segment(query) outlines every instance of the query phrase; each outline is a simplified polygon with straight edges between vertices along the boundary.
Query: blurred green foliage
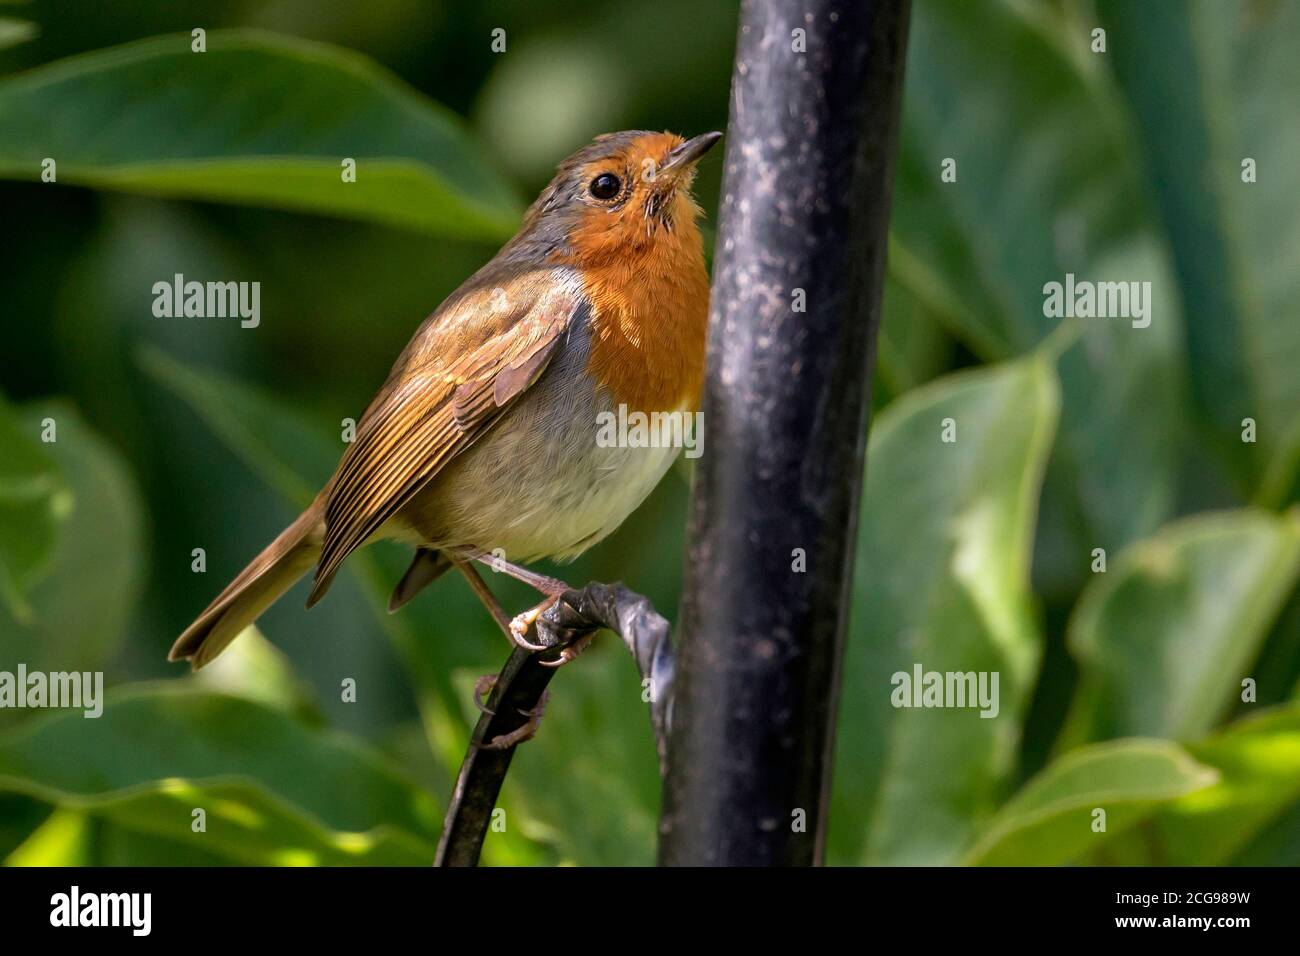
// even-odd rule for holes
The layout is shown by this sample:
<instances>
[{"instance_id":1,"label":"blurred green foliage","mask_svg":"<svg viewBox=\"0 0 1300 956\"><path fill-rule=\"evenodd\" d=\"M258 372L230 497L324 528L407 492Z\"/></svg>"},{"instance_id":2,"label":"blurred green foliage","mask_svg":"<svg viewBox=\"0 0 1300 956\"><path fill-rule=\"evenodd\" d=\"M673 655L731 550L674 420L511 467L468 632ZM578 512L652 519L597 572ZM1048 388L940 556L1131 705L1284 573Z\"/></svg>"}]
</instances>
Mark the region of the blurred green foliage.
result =
<instances>
[{"instance_id":1,"label":"blurred green foliage","mask_svg":"<svg viewBox=\"0 0 1300 956\"><path fill-rule=\"evenodd\" d=\"M512 231L520 210L563 156L598 132L643 126L689 133L724 127L736 12L729 2L615 0L583 9L567 2L205 3L195 10L142 2L62 5L32 0L0 19L0 195L6 241L0 275L0 669L106 670L110 694L102 717L0 709L0 859L20 864L373 864L427 862L471 723L473 677L499 668L506 647L467 589L448 579L392 617L384 606L408 556L384 545L355 556L324 607L305 615L297 589L207 671L183 676L162 661L173 636L311 496L339 458L343 419L357 415L416 325ZM1300 6L1266 0L1121 2L916 0L842 706L829 849L836 863L1294 863L1300 860L1300 517L1295 506L1300 458L1300 166ZM502 797L508 826L488 837L484 860L496 864L652 862L660 784L636 668L610 640L561 673L541 734L519 751ZM562 573L571 581L624 579L671 617L678 599L687 487L672 475L614 537ZM262 282L262 324L154 318L151 287L176 275ZM1153 323L1045 318L1042 286L1065 277L1152 282ZM920 663L928 671L997 671L1000 712L892 707L891 675ZM704 164L698 191L712 214L722 167L717 157ZM525 607L528 591L493 580L508 604ZM358 161L357 183L340 186L342 158ZM57 159L57 185L40 182L44 158ZM205 54L190 52L193 27L207 29ZM956 182L939 178L944 159L956 159Z\"/></svg>"}]
</instances>

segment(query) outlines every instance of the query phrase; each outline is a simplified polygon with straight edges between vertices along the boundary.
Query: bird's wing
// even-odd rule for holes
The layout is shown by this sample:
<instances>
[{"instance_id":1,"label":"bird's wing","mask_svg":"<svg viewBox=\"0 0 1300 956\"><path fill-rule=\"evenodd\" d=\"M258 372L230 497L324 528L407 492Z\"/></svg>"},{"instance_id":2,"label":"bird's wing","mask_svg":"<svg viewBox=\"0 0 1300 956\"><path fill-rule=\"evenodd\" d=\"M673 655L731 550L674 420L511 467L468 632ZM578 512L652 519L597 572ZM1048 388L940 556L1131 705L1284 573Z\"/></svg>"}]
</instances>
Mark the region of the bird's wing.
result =
<instances>
[{"instance_id":1,"label":"bird's wing","mask_svg":"<svg viewBox=\"0 0 1300 956\"><path fill-rule=\"evenodd\" d=\"M540 376L582 305L582 296L548 270L513 277L494 288L487 285L457 297L433 315L404 352L385 385L363 417L327 491L325 507L325 538L308 607L324 595L341 562L412 498L445 464L466 449Z\"/></svg>"}]
</instances>

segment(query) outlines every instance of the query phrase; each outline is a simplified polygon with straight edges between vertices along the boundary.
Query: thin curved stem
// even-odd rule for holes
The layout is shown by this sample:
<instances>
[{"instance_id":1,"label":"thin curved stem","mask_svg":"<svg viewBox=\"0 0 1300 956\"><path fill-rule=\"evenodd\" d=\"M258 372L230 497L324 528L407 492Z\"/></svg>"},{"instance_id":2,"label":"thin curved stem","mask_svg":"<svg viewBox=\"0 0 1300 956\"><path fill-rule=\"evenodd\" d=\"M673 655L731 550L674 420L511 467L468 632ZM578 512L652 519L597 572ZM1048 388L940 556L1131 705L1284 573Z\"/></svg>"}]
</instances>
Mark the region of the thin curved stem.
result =
<instances>
[{"instance_id":1,"label":"thin curved stem","mask_svg":"<svg viewBox=\"0 0 1300 956\"><path fill-rule=\"evenodd\" d=\"M536 711L556 670L546 663L556 652L604 628L619 635L635 659L647 691L661 770L664 766L668 728L670 724L674 661L668 622L656 612L649 600L618 583L611 585L593 582L580 589L568 590L538 618L535 626L537 643L547 649L538 653L516 647L497 676L485 708L474 731L450 801L434 866L476 866L516 744L499 750L485 748L494 740L514 734L530 720L529 712Z\"/></svg>"}]
</instances>

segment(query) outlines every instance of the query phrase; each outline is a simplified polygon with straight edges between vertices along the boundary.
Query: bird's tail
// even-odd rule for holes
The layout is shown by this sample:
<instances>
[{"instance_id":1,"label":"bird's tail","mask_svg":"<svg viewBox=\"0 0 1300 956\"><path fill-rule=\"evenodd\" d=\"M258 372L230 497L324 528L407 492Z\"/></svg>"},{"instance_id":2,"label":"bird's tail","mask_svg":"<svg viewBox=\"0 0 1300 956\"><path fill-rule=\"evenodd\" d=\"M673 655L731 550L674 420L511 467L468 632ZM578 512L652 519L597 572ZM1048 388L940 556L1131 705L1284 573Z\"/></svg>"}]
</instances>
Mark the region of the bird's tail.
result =
<instances>
[{"instance_id":1,"label":"bird's tail","mask_svg":"<svg viewBox=\"0 0 1300 956\"><path fill-rule=\"evenodd\" d=\"M201 668L219 655L239 633L251 624L304 574L316 564L320 556L324 530L322 500L318 499L276 538L224 589L175 642L169 654L170 661L189 660L194 670Z\"/></svg>"}]
</instances>

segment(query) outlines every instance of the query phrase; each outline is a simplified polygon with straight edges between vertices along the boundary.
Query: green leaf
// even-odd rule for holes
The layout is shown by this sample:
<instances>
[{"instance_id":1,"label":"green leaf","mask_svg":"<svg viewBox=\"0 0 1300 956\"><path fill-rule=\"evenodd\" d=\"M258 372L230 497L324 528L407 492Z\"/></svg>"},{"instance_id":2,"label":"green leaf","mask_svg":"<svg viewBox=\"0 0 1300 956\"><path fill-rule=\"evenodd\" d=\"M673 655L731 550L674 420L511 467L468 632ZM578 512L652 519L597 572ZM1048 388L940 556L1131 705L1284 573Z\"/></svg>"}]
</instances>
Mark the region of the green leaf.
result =
<instances>
[{"instance_id":1,"label":"green leaf","mask_svg":"<svg viewBox=\"0 0 1300 956\"><path fill-rule=\"evenodd\" d=\"M1300 863L1300 800L1296 800L1281 814L1274 819L1228 860L1228 865L1251 866L1295 866Z\"/></svg>"},{"instance_id":2,"label":"green leaf","mask_svg":"<svg viewBox=\"0 0 1300 956\"><path fill-rule=\"evenodd\" d=\"M972 352L987 361L1011 358L1031 350L1062 326L1062 320L1044 315L1045 284L1067 280L1151 282L1151 325L1136 329L1128 319L1082 319L1083 339L1058 363L1063 395L1060 434L1049 479L1062 533L1071 536L1036 562L1035 574L1056 593L1074 589L1087 567L1078 557L1097 543L1114 548L1151 532L1172 514L1183 424L1179 306L1163 239L1152 229L1120 104L1084 52L1061 45L1070 32L1043 11L1031 14L1024 5L936 0L915 6L909 46L889 261L890 276L931 306L930 313ZM955 159L955 182L942 181L943 162Z\"/></svg>"},{"instance_id":3,"label":"green leaf","mask_svg":"<svg viewBox=\"0 0 1300 956\"><path fill-rule=\"evenodd\" d=\"M950 306L950 321L977 354L993 358L1015 354L1043 338L1060 321L1043 316L1043 282L1062 278L1067 267L1082 273L1098 253L1117 241L1129 241L1137 210L1130 208L1137 182L1133 165L1126 157L1120 115L1073 58L1043 28L1003 2L976 6L956 0L934 0L918 7L912 24L895 203L894 242L926 267ZM955 182L941 180L944 160L955 159ZM1078 135L1080 122L1089 122L1087 137Z\"/></svg>"},{"instance_id":4,"label":"green leaf","mask_svg":"<svg viewBox=\"0 0 1300 956\"><path fill-rule=\"evenodd\" d=\"M18 419L24 434L40 435L44 422L52 421L56 440L39 447L65 478L57 509L62 513L45 571L28 592L29 615L10 617L0 606L0 661L21 662L36 670L100 670L120 647L140 595L144 577L144 510L132 475L118 453L83 422L75 409L63 402L44 402L21 410Z\"/></svg>"},{"instance_id":5,"label":"green leaf","mask_svg":"<svg viewBox=\"0 0 1300 956\"><path fill-rule=\"evenodd\" d=\"M1208 740L1188 746L1196 760L1217 769L1220 778L1215 787L1181 798L1155 815L1148 830L1147 846L1153 851L1151 862L1167 865L1219 865L1250 862L1294 865L1300 861L1300 841L1295 822L1300 806L1300 706L1274 709L1234 724ZM1289 833L1289 840L1283 843L1282 836Z\"/></svg>"},{"instance_id":6,"label":"green leaf","mask_svg":"<svg viewBox=\"0 0 1300 956\"><path fill-rule=\"evenodd\" d=\"M211 31L205 53L192 53L190 35L166 36L70 58L0 83L0 176L39 179L44 158L57 161L57 182L157 195L269 206L370 220L455 237L492 240L509 237L518 224L519 203L453 115L427 101L370 60L333 46L252 31ZM356 182L343 181L343 159L356 160Z\"/></svg>"},{"instance_id":7,"label":"green leaf","mask_svg":"<svg viewBox=\"0 0 1300 956\"><path fill-rule=\"evenodd\" d=\"M1223 444L1256 480L1267 458L1286 460L1294 469L1300 430L1295 424L1300 402L1300 275L1300 222L1294 214L1295 197L1300 193L1300 125L1279 118L1293 115L1300 82L1300 8L1294 4L1209 0L1151 0L1141 3L1102 1L1098 9L1109 36L1108 57L1134 114L1133 141L1145 154L1147 177L1171 243L1188 311L1186 333L1193 397ZM1258 442L1253 445L1240 441L1244 417L1258 422ZM1254 160L1256 182L1243 182L1243 162ZM1279 480L1272 493L1285 492L1291 483Z\"/></svg>"},{"instance_id":8,"label":"green leaf","mask_svg":"<svg viewBox=\"0 0 1300 956\"><path fill-rule=\"evenodd\" d=\"M9 17L0 17L0 50L26 42L39 35L39 28L34 23Z\"/></svg>"},{"instance_id":9,"label":"green leaf","mask_svg":"<svg viewBox=\"0 0 1300 956\"><path fill-rule=\"evenodd\" d=\"M440 817L432 799L361 744L342 735L310 729L282 713L246 700L172 687L134 689L117 695L96 719L83 719L80 712L59 714L0 739L0 790L24 794L76 811L84 811L131 830L189 844L249 864L417 864L431 861ZM193 832L193 809L206 812L206 831Z\"/></svg>"},{"instance_id":10,"label":"green leaf","mask_svg":"<svg viewBox=\"0 0 1300 956\"><path fill-rule=\"evenodd\" d=\"M212 663L188 678L197 686L206 690L232 696L243 697L313 722L320 719L319 709L310 686L298 677L286 655L269 642L255 625L249 627Z\"/></svg>"},{"instance_id":11,"label":"green leaf","mask_svg":"<svg viewBox=\"0 0 1300 956\"><path fill-rule=\"evenodd\" d=\"M1097 575L1081 597L1069 629L1068 642L1081 667L1080 685L1061 745L1062 749L1081 741L1140 735L1187 740L1202 737L1221 717L1240 692L1242 678L1269 679L1250 670L1272 622L1300 574L1300 511L1280 518L1259 510L1202 514L1171 525L1117 556L1106 573Z\"/></svg>"},{"instance_id":12,"label":"green leaf","mask_svg":"<svg viewBox=\"0 0 1300 956\"><path fill-rule=\"evenodd\" d=\"M6 856L4 866L57 866L80 867L94 865L93 850L94 819L83 812L75 810L56 810L46 817L19 846Z\"/></svg>"},{"instance_id":13,"label":"green leaf","mask_svg":"<svg viewBox=\"0 0 1300 956\"><path fill-rule=\"evenodd\" d=\"M1078 862L1133 866L1294 865L1300 861L1300 707L1293 705L1268 710L1235 723L1210 738L1185 746L1192 758L1214 770L1218 778L1213 785L1153 807L1140 826L1119 839L1106 842Z\"/></svg>"},{"instance_id":14,"label":"green leaf","mask_svg":"<svg viewBox=\"0 0 1300 956\"><path fill-rule=\"evenodd\" d=\"M171 840L112 823L100 818L94 818L95 826L92 836L95 865L103 867L129 866L140 867L208 867L241 865L239 860L202 849L191 841Z\"/></svg>"},{"instance_id":15,"label":"green leaf","mask_svg":"<svg viewBox=\"0 0 1300 956\"><path fill-rule=\"evenodd\" d=\"M231 449L274 490L298 508L305 508L333 471L342 452L342 444L332 447L320 427L287 408L274 406L273 400L252 388L215 373L192 369L153 346L142 346L136 355L144 371L172 394L184 400Z\"/></svg>"},{"instance_id":16,"label":"green leaf","mask_svg":"<svg viewBox=\"0 0 1300 956\"><path fill-rule=\"evenodd\" d=\"M7 858L15 850L26 842L51 815L52 809L48 804L20 794L0 793L0 860Z\"/></svg>"},{"instance_id":17,"label":"green leaf","mask_svg":"<svg viewBox=\"0 0 1300 956\"><path fill-rule=\"evenodd\" d=\"M1048 356L1036 357L944 378L904 396L881 414L870 436L839 729L831 839L833 855L845 861L861 858L866 825L865 860L888 864L952 862L968 844L980 822L992 814L1015 769L1017 744L1043 646L1027 578L1040 482L1056 424L1059 391ZM924 671L997 673L999 705L996 717L984 718L974 709L906 709L893 706L894 674L911 674L918 664ZM942 442L943 422L954 419L956 442Z\"/></svg>"},{"instance_id":18,"label":"green leaf","mask_svg":"<svg viewBox=\"0 0 1300 956\"><path fill-rule=\"evenodd\" d=\"M4 866L60 866L136 866L237 866L239 860L209 852L189 841L168 839L116 824L85 811L60 809L50 813L47 807L44 822L31 828L25 840L4 858Z\"/></svg>"},{"instance_id":19,"label":"green leaf","mask_svg":"<svg viewBox=\"0 0 1300 956\"><path fill-rule=\"evenodd\" d=\"M0 640L5 635L3 612L6 607L18 622L29 623L34 615L26 591L46 567L52 553L59 521L67 513L69 502L63 484L62 473L56 460L37 439L41 432L39 424L34 429L0 397L0 553Z\"/></svg>"},{"instance_id":20,"label":"green leaf","mask_svg":"<svg viewBox=\"0 0 1300 956\"><path fill-rule=\"evenodd\" d=\"M1197 762L1174 743L1158 740L1125 740L1088 747L1065 755L1028 782L998 813L963 862L974 865L1055 865L1067 863L1145 818L1153 807L1190 793L1204 791L1218 780L1216 771ZM1104 811L1105 831L1093 830L1100 820L1096 810Z\"/></svg>"},{"instance_id":21,"label":"green leaf","mask_svg":"<svg viewBox=\"0 0 1300 956\"><path fill-rule=\"evenodd\" d=\"M877 345L876 375L878 384L890 395L895 397L936 377L946 369L951 358L952 344L942 327L933 317L934 305L915 294L914 289L886 276L882 320Z\"/></svg>"}]
</instances>

